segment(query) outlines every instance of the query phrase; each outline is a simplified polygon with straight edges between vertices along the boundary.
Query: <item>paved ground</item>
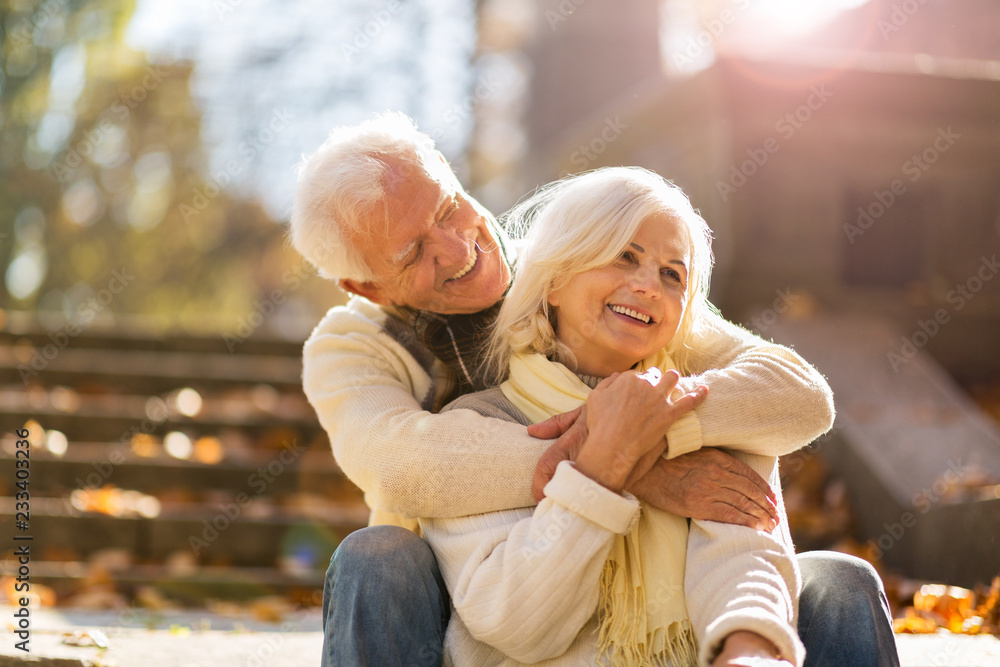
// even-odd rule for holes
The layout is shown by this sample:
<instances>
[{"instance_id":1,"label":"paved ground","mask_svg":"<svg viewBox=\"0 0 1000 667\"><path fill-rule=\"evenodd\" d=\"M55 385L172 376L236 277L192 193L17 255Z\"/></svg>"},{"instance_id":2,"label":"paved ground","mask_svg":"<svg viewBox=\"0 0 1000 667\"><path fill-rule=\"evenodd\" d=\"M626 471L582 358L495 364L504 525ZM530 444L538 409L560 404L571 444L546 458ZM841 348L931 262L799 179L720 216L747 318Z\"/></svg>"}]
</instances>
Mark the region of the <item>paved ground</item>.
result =
<instances>
[{"instance_id":1,"label":"paved ground","mask_svg":"<svg viewBox=\"0 0 1000 667\"><path fill-rule=\"evenodd\" d=\"M31 664L40 667L316 667L319 663L322 640L319 610L292 611L279 623L264 623L245 616L212 614L207 612L172 612L154 613L143 611L121 614L110 612L78 612L48 609L32 612L31 653L25 654L13 647L18 638L10 631L13 608L0 606L0 618L6 619L0 647L0 667ZM991 636L969 637L941 634L930 636L901 635L897 638L902 667L1000 667L1000 640ZM63 633L98 628L107 635L108 649L70 646L63 643Z\"/></svg>"}]
</instances>

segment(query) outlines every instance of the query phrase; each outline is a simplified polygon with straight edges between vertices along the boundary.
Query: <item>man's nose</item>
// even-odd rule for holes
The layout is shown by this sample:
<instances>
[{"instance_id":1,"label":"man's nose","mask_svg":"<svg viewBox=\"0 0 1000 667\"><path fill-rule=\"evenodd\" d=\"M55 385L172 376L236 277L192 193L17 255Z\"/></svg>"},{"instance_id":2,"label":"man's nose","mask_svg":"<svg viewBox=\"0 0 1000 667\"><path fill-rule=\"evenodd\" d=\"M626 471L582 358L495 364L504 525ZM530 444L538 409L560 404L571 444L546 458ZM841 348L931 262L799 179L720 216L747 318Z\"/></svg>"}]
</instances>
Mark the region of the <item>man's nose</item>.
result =
<instances>
[{"instance_id":1,"label":"man's nose","mask_svg":"<svg viewBox=\"0 0 1000 667\"><path fill-rule=\"evenodd\" d=\"M446 224L436 229L433 238L440 264L449 264L459 261L463 262L467 260L469 255L469 244L465 236L457 229Z\"/></svg>"}]
</instances>

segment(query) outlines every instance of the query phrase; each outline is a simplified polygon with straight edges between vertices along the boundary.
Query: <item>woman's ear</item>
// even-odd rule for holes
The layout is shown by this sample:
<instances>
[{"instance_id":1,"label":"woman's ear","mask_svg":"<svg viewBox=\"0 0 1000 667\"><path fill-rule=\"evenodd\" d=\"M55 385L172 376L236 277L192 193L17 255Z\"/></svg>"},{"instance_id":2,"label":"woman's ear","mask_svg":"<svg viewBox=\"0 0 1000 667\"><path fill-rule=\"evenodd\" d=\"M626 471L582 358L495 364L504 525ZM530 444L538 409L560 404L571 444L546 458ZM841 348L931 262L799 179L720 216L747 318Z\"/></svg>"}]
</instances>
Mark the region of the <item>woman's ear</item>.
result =
<instances>
[{"instance_id":1,"label":"woman's ear","mask_svg":"<svg viewBox=\"0 0 1000 667\"><path fill-rule=\"evenodd\" d=\"M549 291L546 297L547 302L550 306L554 308L559 306L560 290L552 289L554 283L549 283Z\"/></svg>"}]
</instances>

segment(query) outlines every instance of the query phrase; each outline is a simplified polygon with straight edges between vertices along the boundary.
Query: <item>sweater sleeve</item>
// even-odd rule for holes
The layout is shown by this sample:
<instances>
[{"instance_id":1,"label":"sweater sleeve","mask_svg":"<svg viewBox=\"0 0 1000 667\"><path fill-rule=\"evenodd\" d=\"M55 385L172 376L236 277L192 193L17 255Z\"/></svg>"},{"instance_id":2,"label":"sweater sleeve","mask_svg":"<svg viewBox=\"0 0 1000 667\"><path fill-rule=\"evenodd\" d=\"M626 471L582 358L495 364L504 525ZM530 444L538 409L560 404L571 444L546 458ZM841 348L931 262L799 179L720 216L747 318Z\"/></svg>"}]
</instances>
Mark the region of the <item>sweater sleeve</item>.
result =
<instances>
[{"instance_id":1,"label":"sweater sleeve","mask_svg":"<svg viewBox=\"0 0 1000 667\"><path fill-rule=\"evenodd\" d=\"M772 485L778 495L779 525L773 532L759 531L744 527L708 521L691 520L685 576L685 591L691 623L699 643L699 664L706 667L719 650L726 635L739 630L754 632L773 642L783 657L797 667L803 665L804 649L797 633L797 600L801 590L801 579L796 562L780 490L776 458L733 452Z\"/></svg>"},{"instance_id":2,"label":"sweater sleeve","mask_svg":"<svg viewBox=\"0 0 1000 667\"><path fill-rule=\"evenodd\" d=\"M435 390L427 369L400 343L387 333L370 303L366 308L334 308L320 324L304 346L303 389L329 436L335 458L346 475L366 493L369 505L407 516L457 516L534 505L530 487L536 462L552 441L531 438L522 425L486 418L466 409L437 415L423 409L417 398Z\"/></svg>"},{"instance_id":3,"label":"sweater sleeve","mask_svg":"<svg viewBox=\"0 0 1000 667\"><path fill-rule=\"evenodd\" d=\"M532 663L564 654L597 609L601 573L615 535L626 533L639 513L637 500L616 494L577 471L569 461L563 461L545 490L546 498L534 509L521 509L453 519L420 520L424 534L437 556L456 611L472 636L521 662Z\"/></svg>"},{"instance_id":4,"label":"sweater sleeve","mask_svg":"<svg viewBox=\"0 0 1000 667\"><path fill-rule=\"evenodd\" d=\"M677 386L686 394L703 383L709 387L709 395L699 407L675 423L667 432L669 459L706 446L720 446L766 456L782 456L805 445L832 427L834 415L833 395L826 381L818 371L790 349L764 340L711 311L704 318L688 353L689 369L693 374L681 378Z\"/></svg>"}]
</instances>

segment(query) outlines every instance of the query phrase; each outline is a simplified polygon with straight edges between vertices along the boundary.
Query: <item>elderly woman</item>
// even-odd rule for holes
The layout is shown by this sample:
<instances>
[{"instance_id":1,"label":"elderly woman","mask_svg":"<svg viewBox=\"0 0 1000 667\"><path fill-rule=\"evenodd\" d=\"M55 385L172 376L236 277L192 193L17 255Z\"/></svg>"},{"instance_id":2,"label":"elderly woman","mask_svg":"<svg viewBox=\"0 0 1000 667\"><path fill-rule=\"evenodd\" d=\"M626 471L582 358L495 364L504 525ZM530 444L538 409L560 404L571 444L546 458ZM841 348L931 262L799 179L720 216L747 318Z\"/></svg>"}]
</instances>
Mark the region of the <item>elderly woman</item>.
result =
<instances>
[{"instance_id":1,"label":"elderly woman","mask_svg":"<svg viewBox=\"0 0 1000 667\"><path fill-rule=\"evenodd\" d=\"M804 651L795 630L796 599L800 585L782 504L776 458L740 454L776 491L781 521L773 531L686 520L641 503L622 489L645 472L670 443L683 443L698 423L690 411L706 398L707 386L682 396L673 386L706 351L698 348L706 330L729 326L706 301L711 267L710 230L681 191L650 171L617 167L568 178L540 192L512 213L513 224L530 225L519 260L519 272L498 316L491 348L492 367L503 382L499 387L463 397L450 406L528 425L586 404L587 439L573 461L560 463L538 506L465 517L421 520L422 529L437 558L456 611L445 638L446 665L498 664L729 665L742 658L772 658L775 664L802 664ZM829 413L804 416L813 438L830 427ZM762 415L733 412L734 428L752 429ZM802 434L804 424L787 425L788 433ZM806 364L789 352L793 363Z\"/></svg>"}]
</instances>

